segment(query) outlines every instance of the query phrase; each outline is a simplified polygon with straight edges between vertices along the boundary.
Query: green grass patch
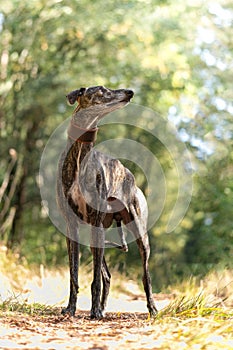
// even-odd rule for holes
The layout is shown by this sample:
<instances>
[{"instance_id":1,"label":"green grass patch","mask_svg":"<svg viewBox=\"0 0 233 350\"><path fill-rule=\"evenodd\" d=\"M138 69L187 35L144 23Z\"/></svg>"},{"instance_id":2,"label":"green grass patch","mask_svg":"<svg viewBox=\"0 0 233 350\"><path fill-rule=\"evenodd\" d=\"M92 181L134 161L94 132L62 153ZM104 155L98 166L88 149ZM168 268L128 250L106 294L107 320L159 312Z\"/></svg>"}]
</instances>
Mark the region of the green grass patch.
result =
<instances>
[{"instance_id":1,"label":"green grass patch","mask_svg":"<svg viewBox=\"0 0 233 350\"><path fill-rule=\"evenodd\" d=\"M59 308L53 306L41 304L42 303L28 303L25 301L21 301L17 300L17 297L13 297L5 300L1 303L0 304L0 317L4 315L15 313L19 313L33 316L37 315L39 316L50 315L54 315L59 313Z\"/></svg>"},{"instance_id":2,"label":"green grass patch","mask_svg":"<svg viewBox=\"0 0 233 350\"><path fill-rule=\"evenodd\" d=\"M174 317L183 319L188 318L207 317L212 316L216 319L233 319L233 310L226 307L222 307L217 303L212 304L208 302L202 292L198 295L191 297L182 296L177 298L173 301L166 307L158 313L157 319L168 317Z\"/></svg>"}]
</instances>

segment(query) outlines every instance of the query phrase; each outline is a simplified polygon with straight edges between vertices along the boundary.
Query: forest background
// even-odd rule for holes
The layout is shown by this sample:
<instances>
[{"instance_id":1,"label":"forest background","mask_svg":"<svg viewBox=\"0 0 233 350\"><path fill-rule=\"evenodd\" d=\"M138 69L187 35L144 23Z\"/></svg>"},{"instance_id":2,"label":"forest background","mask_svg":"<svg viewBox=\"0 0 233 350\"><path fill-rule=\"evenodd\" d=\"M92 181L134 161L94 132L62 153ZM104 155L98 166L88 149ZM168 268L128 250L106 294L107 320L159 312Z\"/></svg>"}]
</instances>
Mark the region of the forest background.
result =
<instances>
[{"instance_id":1,"label":"forest background","mask_svg":"<svg viewBox=\"0 0 233 350\"><path fill-rule=\"evenodd\" d=\"M202 276L213 269L232 269L233 241L232 208L233 202L233 125L232 121L233 109L232 79L233 59L233 3L228 0L167 1L151 0L112 1L34 0L21 2L12 0L0 5L0 76L0 126L1 130L0 159L0 243L19 253L19 260L25 257L29 264L50 266L67 265L66 245L64 235L59 232L44 212L41 202L38 180L40 160L45 145L55 128L71 115L72 109L66 104L65 95L70 91L83 86L104 85L111 88L129 87L135 91L134 103L153 109L159 118L164 118L175 125L181 140L190 151L193 167L192 172L193 190L191 202L183 220L172 233L166 233L167 218L174 201L174 194L177 190L177 183L174 179L174 167L164 146L157 140L146 135L144 129L121 127L122 135L142 143L155 154L165 174L167 186L166 202L161 217L150 230L151 252L151 268L154 287L157 291L190 275ZM106 252L110 264L119 270L135 276L140 272L140 261L135 243L131 243L127 255L112 249ZM138 184L146 192L147 186L146 179L135 164L127 164L136 175ZM112 129L105 127L97 140L113 138ZM81 262L85 264L91 261L89 250L82 246Z\"/></svg>"}]
</instances>

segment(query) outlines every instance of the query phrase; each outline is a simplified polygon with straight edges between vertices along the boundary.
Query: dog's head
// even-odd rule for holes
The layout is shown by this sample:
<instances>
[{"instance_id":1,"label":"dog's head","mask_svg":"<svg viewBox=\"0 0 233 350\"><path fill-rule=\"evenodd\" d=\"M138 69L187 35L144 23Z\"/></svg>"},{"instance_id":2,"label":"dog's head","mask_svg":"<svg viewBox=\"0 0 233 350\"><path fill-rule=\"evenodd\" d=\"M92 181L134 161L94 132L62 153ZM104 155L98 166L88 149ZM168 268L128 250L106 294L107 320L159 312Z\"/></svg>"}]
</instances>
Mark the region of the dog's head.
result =
<instances>
[{"instance_id":1,"label":"dog's head","mask_svg":"<svg viewBox=\"0 0 233 350\"><path fill-rule=\"evenodd\" d=\"M113 110L117 109L129 103L134 94L132 90L126 89L122 89L114 90L106 88L103 86L94 86L96 87L82 88L78 89L71 92L66 96L70 104L75 104L73 103L78 102L78 110L82 109L95 108L99 110L104 109L102 110L108 113Z\"/></svg>"}]
</instances>

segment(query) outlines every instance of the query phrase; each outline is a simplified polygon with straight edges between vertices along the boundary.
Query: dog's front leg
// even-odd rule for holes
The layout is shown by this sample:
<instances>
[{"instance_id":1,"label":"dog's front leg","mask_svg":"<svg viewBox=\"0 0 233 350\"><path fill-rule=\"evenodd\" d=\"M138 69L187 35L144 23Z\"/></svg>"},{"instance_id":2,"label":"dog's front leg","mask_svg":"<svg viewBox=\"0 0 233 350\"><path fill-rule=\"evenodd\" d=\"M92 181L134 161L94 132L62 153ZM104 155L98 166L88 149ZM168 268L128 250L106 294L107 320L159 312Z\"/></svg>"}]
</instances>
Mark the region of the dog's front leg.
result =
<instances>
[{"instance_id":1,"label":"dog's front leg","mask_svg":"<svg viewBox=\"0 0 233 350\"><path fill-rule=\"evenodd\" d=\"M70 229L68 226L67 233L68 237L66 239L69 259L70 277L70 295L69 299L68 306L62 310L62 314L70 314L68 315L74 316L76 310L77 296L79 288L78 282L78 278L79 256L79 247L78 240L73 240L75 237L71 235ZM78 228L74 227L73 228L76 232L77 233L77 229ZM74 238L73 239L69 238L70 237ZM78 235L76 234L75 234L76 237Z\"/></svg>"},{"instance_id":2,"label":"dog's front leg","mask_svg":"<svg viewBox=\"0 0 233 350\"><path fill-rule=\"evenodd\" d=\"M105 236L103 227L92 227L91 238L91 249L93 256L93 281L91 287L92 297L91 318L95 318L98 319L103 317L101 305L100 301L101 291L101 269L103 261L104 251L104 236Z\"/></svg>"}]
</instances>

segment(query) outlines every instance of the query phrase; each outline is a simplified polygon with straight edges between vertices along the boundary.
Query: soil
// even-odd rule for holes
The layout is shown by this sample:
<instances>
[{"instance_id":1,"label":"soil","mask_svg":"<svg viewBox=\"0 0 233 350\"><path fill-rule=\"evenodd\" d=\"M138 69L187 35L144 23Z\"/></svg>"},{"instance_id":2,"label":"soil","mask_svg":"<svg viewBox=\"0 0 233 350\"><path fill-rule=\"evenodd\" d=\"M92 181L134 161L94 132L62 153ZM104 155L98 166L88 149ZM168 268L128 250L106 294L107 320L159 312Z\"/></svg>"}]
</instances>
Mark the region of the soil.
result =
<instances>
[{"instance_id":1,"label":"soil","mask_svg":"<svg viewBox=\"0 0 233 350\"><path fill-rule=\"evenodd\" d=\"M106 313L105 318L101 320L91 320L87 311L78 311L74 317L69 317L60 315L60 310L54 308L54 315L43 315L39 316L16 313L9 315L9 313L0 319L0 349L89 349L95 350L118 349L140 349L140 350L153 348L153 339L151 327L151 323L148 319L148 313L115 313Z\"/></svg>"}]
</instances>

